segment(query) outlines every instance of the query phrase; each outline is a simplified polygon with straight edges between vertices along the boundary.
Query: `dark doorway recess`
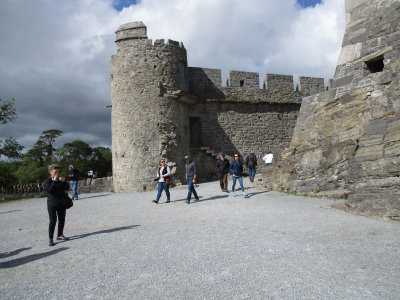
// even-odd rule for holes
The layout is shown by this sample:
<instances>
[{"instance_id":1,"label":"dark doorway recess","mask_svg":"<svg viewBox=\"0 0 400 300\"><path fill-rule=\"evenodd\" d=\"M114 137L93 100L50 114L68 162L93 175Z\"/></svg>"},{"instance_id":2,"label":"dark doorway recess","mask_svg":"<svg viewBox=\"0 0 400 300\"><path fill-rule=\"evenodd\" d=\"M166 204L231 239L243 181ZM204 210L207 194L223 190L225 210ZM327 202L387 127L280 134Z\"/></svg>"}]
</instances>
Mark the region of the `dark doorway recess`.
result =
<instances>
[{"instance_id":1,"label":"dark doorway recess","mask_svg":"<svg viewBox=\"0 0 400 300\"><path fill-rule=\"evenodd\" d=\"M193 148L198 148L202 146L201 139L201 125L200 118L198 117L190 117L190 147Z\"/></svg>"}]
</instances>

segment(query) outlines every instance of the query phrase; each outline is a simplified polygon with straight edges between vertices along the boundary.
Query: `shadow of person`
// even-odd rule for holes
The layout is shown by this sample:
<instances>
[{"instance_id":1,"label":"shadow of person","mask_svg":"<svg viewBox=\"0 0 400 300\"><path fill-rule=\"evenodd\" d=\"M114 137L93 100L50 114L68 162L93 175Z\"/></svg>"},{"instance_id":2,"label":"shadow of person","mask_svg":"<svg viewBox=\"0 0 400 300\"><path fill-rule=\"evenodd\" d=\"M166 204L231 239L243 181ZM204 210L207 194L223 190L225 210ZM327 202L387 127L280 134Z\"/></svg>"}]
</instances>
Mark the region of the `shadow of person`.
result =
<instances>
[{"instance_id":1,"label":"shadow of person","mask_svg":"<svg viewBox=\"0 0 400 300\"><path fill-rule=\"evenodd\" d=\"M229 196L228 194L224 194L226 195L215 196L203 199L199 198L201 199L197 202L209 201L212 200L215 200L223 198L228 198Z\"/></svg>"},{"instance_id":2,"label":"shadow of person","mask_svg":"<svg viewBox=\"0 0 400 300\"><path fill-rule=\"evenodd\" d=\"M270 191L262 191L258 192L254 192L248 193L246 198L249 198L258 194L268 193Z\"/></svg>"},{"instance_id":3,"label":"shadow of person","mask_svg":"<svg viewBox=\"0 0 400 300\"><path fill-rule=\"evenodd\" d=\"M27 248L21 248L10 252L0 253L0 259L16 255L24 251L31 249L33 247L29 247Z\"/></svg>"},{"instance_id":4,"label":"shadow of person","mask_svg":"<svg viewBox=\"0 0 400 300\"><path fill-rule=\"evenodd\" d=\"M131 226L126 226L114 228L102 230L84 234L72 236L68 238L71 240L85 238L89 236L100 234L116 232L118 231L132 229L136 227L138 227L141 225L129 225Z\"/></svg>"},{"instance_id":5,"label":"shadow of person","mask_svg":"<svg viewBox=\"0 0 400 300\"><path fill-rule=\"evenodd\" d=\"M21 211L21 209L17 209L19 210L14 210L2 212L0 212L0 214L10 213L14 212Z\"/></svg>"},{"instance_id":6,"label":"shadow of person","mask_svg":"<svg viewBox=\"0 0 400 300\"><path fill-rule=\"evenodd\" d=\"M69 249L68 247L63 247L46 252L30 255L12 260L0 263L0 268L10 268L19 266L28 263L47 257L58 253L59 252Z\"/></svg>"},{"instance_id":7,"label":"shadow of person","mask_svg":"<svg viewBox=\"0 0 400 300\"><path fill-rule=\"evenodd\" d=\"M89 196L85 196L79 197L78 201L80 200L93 198L97 198L111 195L113 193L106 193L108 194L95 195Z\"/></svg>"}]
</instances>

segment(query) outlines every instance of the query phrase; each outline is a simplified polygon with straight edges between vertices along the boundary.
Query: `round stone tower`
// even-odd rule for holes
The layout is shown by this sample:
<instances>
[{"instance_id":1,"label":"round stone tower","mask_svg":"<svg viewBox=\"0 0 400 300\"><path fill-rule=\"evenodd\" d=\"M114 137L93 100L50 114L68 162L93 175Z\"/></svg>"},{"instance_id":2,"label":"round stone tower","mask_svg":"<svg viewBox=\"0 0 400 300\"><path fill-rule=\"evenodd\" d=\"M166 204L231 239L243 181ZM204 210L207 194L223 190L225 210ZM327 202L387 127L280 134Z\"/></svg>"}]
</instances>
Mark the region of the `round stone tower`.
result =
<instances>
[{"instance_id":1,"label":"round stone tower","mask_svg":"<svg viewBox=\"0 0 400 300\"><path fill-rule=\"evenodd\" d=\"M187 130L185 106L178 99L178 95L186 90L187 66L187 55L184 46L176 41L152 40L148 39L146 27L142 22L132 22L119 27L116 33L117 54L112 56L110 65L111 73L112 125L113 182L115 192L141 191L147 190L154 187L153 177L155 178L159 160L163 157L176 173L175 181L179 181L182 176L184 165L183 157L185 150Z\"/></svg>"}]
</instances>

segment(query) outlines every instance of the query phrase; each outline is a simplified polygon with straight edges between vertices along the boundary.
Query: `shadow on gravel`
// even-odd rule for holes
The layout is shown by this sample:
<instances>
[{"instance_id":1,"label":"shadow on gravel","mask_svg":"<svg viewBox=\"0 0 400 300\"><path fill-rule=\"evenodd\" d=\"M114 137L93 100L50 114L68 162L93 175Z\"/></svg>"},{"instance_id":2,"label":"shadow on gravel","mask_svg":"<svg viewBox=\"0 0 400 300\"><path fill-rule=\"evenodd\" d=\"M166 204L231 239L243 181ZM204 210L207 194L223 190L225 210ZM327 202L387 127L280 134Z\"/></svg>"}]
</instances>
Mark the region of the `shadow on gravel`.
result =
<instances>
[{"instance_id":1,"label":"shadow on gravel","mask_svg":"<svg viewBox=\"0 0 400 300\"><path fill-rule=\"evenodd\" d=\"M124 230L132 229L136 227L138 227L141 225L132 225L130 226L126 226L109 229L97 231L96 232L88 233L80 235L72 236L68 238L71 240L85 238L89 236L95 235L97 234L110 233L119 231Z\"/></svg>"},{"instance_id":2,"label":"shadow on gravel","mask_svg":"<svg viewBox=\"0 0 400 300\"><path fill-rule=\"evenodd\" d=\"M199 197L200 200L198 201L200 202L214 200L216 200L224 198L228 198L229 196L229 194L224 194L226 195L215 196L203 199L201 198L203 197Z\"/></svg>"},{"instance_id":3,"label":"shadow on gravel","mask_svg":"<svg viewBox=\"0 0 400 300\"><path fill-rule=\"evenodd\" d=\"M259 192L250 192L247 194L247 198L249 198L258 194L268 193L271 191L263 191Z\"/></svg>"},{"instance_id":4,"label":"shadow on gravel","mask_svg":"<svg viewBox=\"0 0 400 300\"><path fill-rule=\"evenodd\" d=\"M74 200L74 201L78 201L84 199L95 198L107 196L111 195L111 193L107 193L109 194L97 195L96 195L85 197L79 197L78 200Z\"/></svg>"},{"instance_id":5,"label":"shadow on gravel","mask_svg":"<svg viewBox=\"0 0 400 300\"><path fill-rule=\"evenodd\" d=\"M2 212L0 212L0 214L10 213L14 212L21 211L20 209L18 210L14 210Z\"/></svg>"},{"instance_id":6,"label":"shadow on gravel","mask_svg":"<svg viewBox=\"0 0 400 300\"><path fill-rule=\"evenodd\" d=\"M0 253L0 259L16 255L24 251L31 249L31 247L27 248L21 248L10 252Z\"/></svg>"},{"instance_id":7,"label":"shadow on gravel","mask_svg":"<svg viewBox=\"0 0 400 300\"><path fill-rule=\"evenodd\" d=\"M58 253L59 252L69 249L68 247L62 247L64 248L55 249L48 252L46 252L30 255L12 260L0 263L0 269L3 268L10 268L15 267L41 259ZM31 249L29 248L21 248L24 249Z\"/></svg>"}]
</instances>

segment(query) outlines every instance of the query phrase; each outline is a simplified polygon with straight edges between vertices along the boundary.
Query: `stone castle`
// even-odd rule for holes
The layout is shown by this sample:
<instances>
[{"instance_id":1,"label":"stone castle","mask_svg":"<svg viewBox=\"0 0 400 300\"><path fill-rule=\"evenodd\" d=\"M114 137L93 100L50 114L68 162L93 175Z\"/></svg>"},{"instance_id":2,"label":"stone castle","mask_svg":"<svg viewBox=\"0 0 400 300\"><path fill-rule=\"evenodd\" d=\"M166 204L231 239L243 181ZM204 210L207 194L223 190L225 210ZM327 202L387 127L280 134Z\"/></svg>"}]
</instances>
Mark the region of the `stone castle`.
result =
<instances>
[{"instance_id":1,"label":"stone castle","mask_svg":"<svg viewBox=\"0 0 400 300\"><path fill-rule=\"evenodd\" d=\"M159 159L164 157L173 168L175 182L184 182L184 155L190 153L200 166L198 176L201 181L216 177L215 162L218 153L223 152L232 157L236 151L243 156L254 150L259 157L271 149L275 153L279 153L290 144L302 97L324 91L324 80L320 78L300 77L294 90L292 76L271 74L266 75L260 90L259 73L230 71L227 78L227 87L222 87L221 70L217 69L188 67L186 51L182 43L170 40L151 40L147 38L146 26L141 22L133 22L120 26L116 34L117 53L111 60L112 128L113 169L114 187L117 192L147 189L155 185L151 180L155 177Z\"/></svg>"},{"instance_id":2,"label":"stone castle","mask_svg":"<svg viewBox=\"0 0 400 300\"><path fill-rule=\"evenodd\" d=\"M297 193L349 198L346 208L373 215L394 216L399 212L399 167L400 103L398 75L399 69L399 0L346 0L347 27L334 79L329 82L327 92L322 78L300 77L293 89L293 76L266 74L260 89L259 74L250 72L230 71L227 78L227 87L222 86L221 69L188 67L186 51L181 42L148 39L146 26L140 21L121 25L116 33L117 54L111 57L112 141L114 191L141 191L152 188L159 159L164 157L173 169L175 183L184 183L184 155L190 153L198 163L200 180L212 179L215 175L215 157L222 152L230 156L237 152L244 156L254 150L259 158L271 149L278 161L273 168L262 170L267 187L280 190L289 190Z\"/></svg>"}]
</instances>

